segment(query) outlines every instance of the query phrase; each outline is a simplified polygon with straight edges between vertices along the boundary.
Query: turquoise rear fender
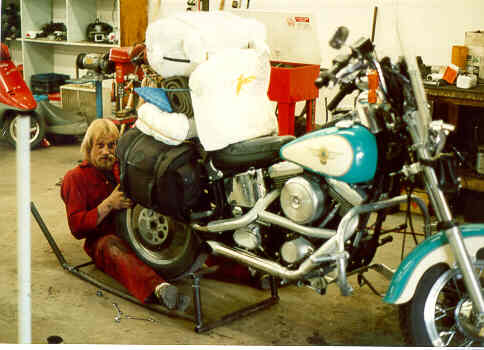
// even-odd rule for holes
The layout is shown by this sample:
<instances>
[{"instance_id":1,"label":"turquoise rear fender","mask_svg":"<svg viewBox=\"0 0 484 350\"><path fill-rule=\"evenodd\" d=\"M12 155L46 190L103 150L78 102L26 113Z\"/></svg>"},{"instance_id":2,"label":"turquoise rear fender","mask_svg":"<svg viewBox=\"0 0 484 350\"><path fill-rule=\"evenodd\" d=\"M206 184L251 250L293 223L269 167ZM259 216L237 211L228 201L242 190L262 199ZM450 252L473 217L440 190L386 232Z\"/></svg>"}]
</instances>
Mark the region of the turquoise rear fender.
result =
<instances>
[{"instance_id":1,"label":"turquoise rear fender","mask_svg":"<svg viewBox=\"0 0 484 350\"><path fill-rule=\"evenodd\" d=\"M408 302L413 296L418 283L425 272L431 267L437 264L444 263L450 266L455 266L455 260L444 232L440 232L433 235L418 245L402 262L399 266L392 279L390 285L384 298L384 302L392 304L400 304ZM484 247L484 224L468 224L460 226L464 241L466 246L472 259L474 259L478 251Z\"/></svg>"}]
</instances>

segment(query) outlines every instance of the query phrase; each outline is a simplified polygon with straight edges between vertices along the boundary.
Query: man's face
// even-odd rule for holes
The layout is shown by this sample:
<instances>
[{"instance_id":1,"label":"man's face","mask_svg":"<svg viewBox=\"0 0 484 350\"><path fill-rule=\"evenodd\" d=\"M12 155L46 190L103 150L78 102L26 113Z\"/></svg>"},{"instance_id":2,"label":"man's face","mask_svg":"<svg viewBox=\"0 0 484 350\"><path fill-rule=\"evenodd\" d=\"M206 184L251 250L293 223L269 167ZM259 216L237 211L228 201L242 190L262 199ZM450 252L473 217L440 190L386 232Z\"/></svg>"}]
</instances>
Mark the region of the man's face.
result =
<instances>
[{"instance_id":1,"label":"man's face","mask_svg":"<svg viewBox=\"0 0 484 350\"><path fill-rule=\"evenodd\" d=\"M98 169L103 170L111 170L113 165L115 161L115 157L114 155L117 141L114 136L100 136L95 139L90 154L90 160L93 165Z\"/></svg>"}]
</instances>

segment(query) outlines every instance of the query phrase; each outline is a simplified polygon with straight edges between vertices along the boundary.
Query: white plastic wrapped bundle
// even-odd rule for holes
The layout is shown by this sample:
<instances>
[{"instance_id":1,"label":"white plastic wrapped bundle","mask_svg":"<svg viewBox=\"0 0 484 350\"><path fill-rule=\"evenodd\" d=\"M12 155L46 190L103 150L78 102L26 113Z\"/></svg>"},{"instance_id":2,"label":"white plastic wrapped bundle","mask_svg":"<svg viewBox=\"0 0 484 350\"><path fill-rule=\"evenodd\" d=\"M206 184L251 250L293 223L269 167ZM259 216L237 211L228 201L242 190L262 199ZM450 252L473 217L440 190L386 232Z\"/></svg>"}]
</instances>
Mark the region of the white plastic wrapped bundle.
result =
<instances>
[{"instance_id":1,"label":"white plastic wrapped bundle","mask_svg":"<svg viewBox=\"0 0 484 350\"><path fill-rule=\"evenodd\" d=\"M257 49L228 49L218 52L207 61L199 65L190 77L189 84L191 92L194 115L198 136L206 151L212 151L224 148L230 144L257 137L277 133L277 121L270 104L267 94L270 75L269 49L266 45L260 44Z\"/></svg>"},{"instance_id":2,"label":"white plastic wrapped bundle","mask_svg":"<svg viewBox=\"0 0 484 350\"><path fill-rule=\"evenodd\" d=\"M139 130L145 134L152 136L157 140L165 143L169 145L178 145L187 139L196 136L196 129L194 120L187 118L186 114L178 113L170 113L163 111L151 103L144 103L138 110L138 118L135 125Z\"/></svg>"},{"instance_id":3,"label":"white plastic wrapped bundle","mask_svg":"<svg viewBox=\"0 0 484 350\"><path fill-rule=\"evenodd\" d=\"M225 48L243 48L254 47L255 42L266 42L266 30L264 25L254 19L243 18L227 12L182 12L169 17L159 19L149 24L146 33L147 58L151 67L164 78L178 75L189 76L198 65L209 58L215 53Z\"/></svg>"}]
</instances>

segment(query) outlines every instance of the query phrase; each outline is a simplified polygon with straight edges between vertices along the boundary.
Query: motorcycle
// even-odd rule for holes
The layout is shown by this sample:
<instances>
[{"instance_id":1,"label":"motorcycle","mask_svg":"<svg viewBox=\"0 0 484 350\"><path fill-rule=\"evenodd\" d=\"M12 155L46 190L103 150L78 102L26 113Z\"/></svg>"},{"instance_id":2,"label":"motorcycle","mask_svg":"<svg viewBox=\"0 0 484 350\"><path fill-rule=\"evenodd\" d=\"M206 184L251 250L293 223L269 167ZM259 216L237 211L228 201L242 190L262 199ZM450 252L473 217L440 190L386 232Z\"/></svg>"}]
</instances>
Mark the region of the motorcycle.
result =
<instances>
[{"instance_id":1,"label":"motorcycle","mask_svg":"<svg viewBox=\"0 0 484 350\"><path fill-rule=\"evenodd\" d=\"M424 219L425 239L410 252L395 270L379 265L378 270L392 279L383 301L399 306L402 331L409 344L424 346L468 346L484 343L484 302L481 286L481 273L483 269L484 224L457 225L434 170L439 160L448 135L455 127L442 121L431 120L419 71L414 58L404 57L394 64L387 56L379 61L370 38L361 38L350 46L350 53L336 57L330 70L323 70L315 83L319 87L340 85L340 91L329 105L333 108L348 94L358 90L355 109L322 128L296 138L292 136L266 136L237 143L217 151L207 152L195 141L169 147L132 128L120 138L116 153L120 163L120 181L123 189L137 204L117 214L118 231L142 260L171 280L189 270L199 254L204 251L236 261L256 271L262 271L284 282L309 287L323 295L330 284L336 284L344 297L354 293L347 276L372 268L376 250L393 239L392 233L382 228L390 209L413 200L420 207ZM402 186L420 180L428 194L438 223L437 232L433 232L428 209L422 200L410 194L399 195ZM341 26L329 44L339 50L347 40L348 30ZM376 220L370 225L372 213Z\"/></svg>"},{"instance_id":2,"label":"motorcycle","mask_svg":"<svg viewBox=\"0 0 484 350\"><path fill-rule=\"evenodd\" d=\"M87 129L87 123L84 117L76 113L67 111L52 104L45 99L40 98L36 99L24 80L21 73L16 65L12 62L8 47L2 43L0 57L0 128L2 136L6 136L7 141L14 147L16 147L17 137L16 123L17 119L23 115L29 115L31 123L30 132L30 147L33 149L39 147L45 136L50 134L59 137L72 137L83 135Z\"/></svg>"}]
</instances>

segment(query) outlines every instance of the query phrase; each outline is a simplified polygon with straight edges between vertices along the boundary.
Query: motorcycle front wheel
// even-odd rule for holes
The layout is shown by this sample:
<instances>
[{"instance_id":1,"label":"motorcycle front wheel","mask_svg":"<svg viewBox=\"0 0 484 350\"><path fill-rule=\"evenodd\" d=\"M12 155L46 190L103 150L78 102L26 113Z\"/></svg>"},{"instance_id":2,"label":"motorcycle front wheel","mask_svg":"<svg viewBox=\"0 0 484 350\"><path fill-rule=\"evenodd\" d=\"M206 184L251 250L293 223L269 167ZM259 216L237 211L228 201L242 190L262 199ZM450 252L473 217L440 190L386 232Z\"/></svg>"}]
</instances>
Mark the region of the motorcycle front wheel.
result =
<instances>
[{"instance_id":1,"label":"motorcycle front wheel","mask_svg":"<svg viewBox=\"0 0 484 350\"><path fill-rule=\"evenodd\" d=\"M472 311L472 303L466 290L462 275L459 270L449 268L445 265L437 265L428 270L423 276L418 285L413 299L400 307L400 316L401 328L408 343L415 346L463 347L484 345L484 338L479 336L479 331L475 325L474 313ZM484 266L475 266L482 283L483 276L482 272Z\"/></svg>"},{"instance_id":2,"label":"motorcycle front wheel","mask_svg":"<svg viewBox=\"0 0 484 350\"><path fill-rule=\"evenodd\" d=\"M39 147L41 142L45 136L46 132L46 123L45 119L33 112L30 116L30 129L29 138L30 148L33 149ZM16 147L17 139L17 120L22 117L20 114L12 114L6 118L4 129L5 134L6 132L7 141L14 147Z\"/></svg>"},{"instance_id":3,"label":"motorcycle front wheel","mask_svg":"<svg viewBox=\"0 0 484 350\"><path fill-rule=\"evenodd\" d=\"M179 276L190 268L196 258L200 244L198 237L193 232L190 225L186 224L147 208L138 204L131 208L119 211L117 215L117 232L131 247L140 259L159 273L164 279L172 279Z\"/></svg>"}]
</instances>

